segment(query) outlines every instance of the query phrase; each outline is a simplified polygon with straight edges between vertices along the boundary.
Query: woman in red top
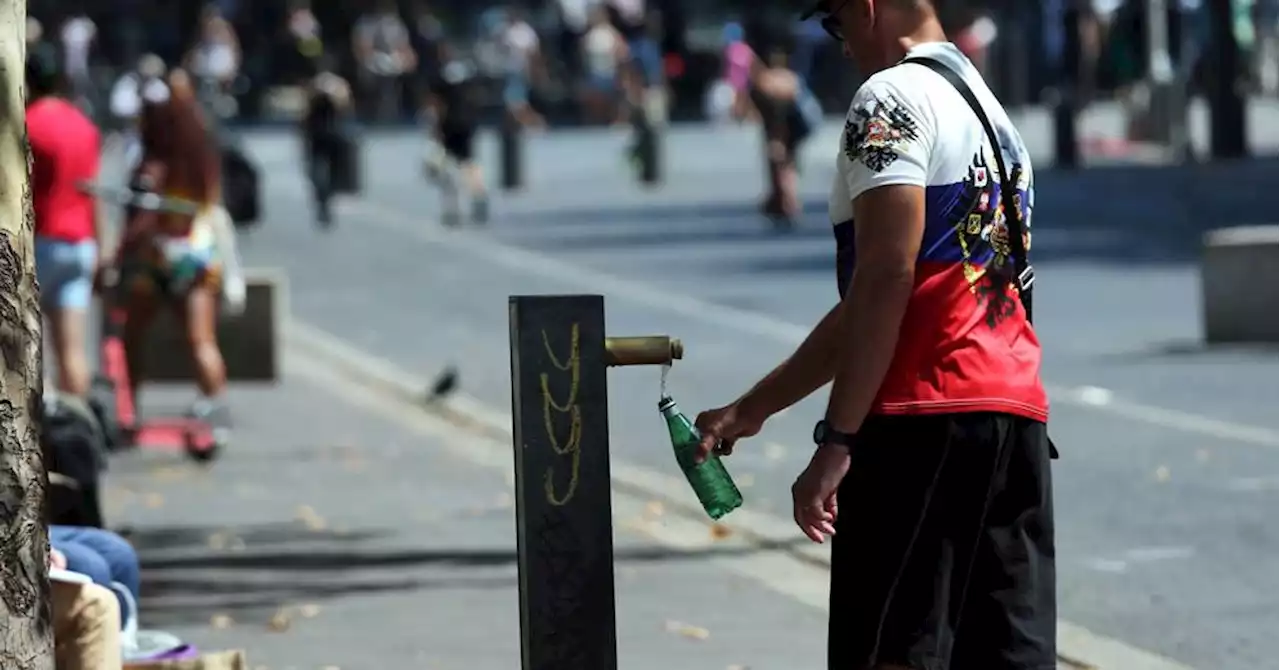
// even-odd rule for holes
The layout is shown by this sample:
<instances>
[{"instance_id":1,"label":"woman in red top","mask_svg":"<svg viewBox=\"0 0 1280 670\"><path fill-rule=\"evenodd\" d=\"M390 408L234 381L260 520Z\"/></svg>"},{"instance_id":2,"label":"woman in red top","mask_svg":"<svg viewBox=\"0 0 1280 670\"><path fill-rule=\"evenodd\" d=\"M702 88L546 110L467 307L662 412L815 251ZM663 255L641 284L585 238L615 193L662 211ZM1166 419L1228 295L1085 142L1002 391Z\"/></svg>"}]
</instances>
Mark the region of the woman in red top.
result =
<instances>
[{"instance_id":1,"label":"woman in red top","mask_svg":"<svg viewBox=\"0 0 1280 670\"><path fill-rule=\"evenodd\" d=\"M90 383L85 324L91 297L100 239L98 209L92 197L82 192L79 184L97 179L101 140L97 127L73 104L62 96L65 82L56 53L35 47L26 61L26 83L29 101L26 112L27 128L32 157L31 182L35 227L36 271L41 290L41 300L58 363L58 388L67 394L85 395Z\"/></svg>"}]
</instances>

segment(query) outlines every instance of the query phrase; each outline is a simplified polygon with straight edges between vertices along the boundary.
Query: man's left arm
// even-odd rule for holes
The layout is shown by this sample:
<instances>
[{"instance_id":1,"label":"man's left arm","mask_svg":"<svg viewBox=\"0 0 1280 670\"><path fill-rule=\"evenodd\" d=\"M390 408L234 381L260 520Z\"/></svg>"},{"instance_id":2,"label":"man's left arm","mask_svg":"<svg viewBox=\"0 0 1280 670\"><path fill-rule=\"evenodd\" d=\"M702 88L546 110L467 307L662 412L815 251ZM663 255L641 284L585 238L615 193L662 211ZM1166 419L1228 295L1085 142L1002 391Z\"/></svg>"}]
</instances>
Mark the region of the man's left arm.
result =
<instances>
[{"instance_id":1,"label":"man's left arm","mask_svg":"<svg viewBox=\"0 0 1280 670\"><path fill-rule=\"evenodd\" d=\"M925 191L935 135L935 124L908 104L893 86L866 86L850 115L849 134L841 160L846 161L844 173L853 201L856 255L853 273L846 290L840 328L842 348L828 406L827 419L834 430L856 434L870 411L894 357L903 319L915 286L915 271L925 225Z\"/></svg>"}]
</instances>

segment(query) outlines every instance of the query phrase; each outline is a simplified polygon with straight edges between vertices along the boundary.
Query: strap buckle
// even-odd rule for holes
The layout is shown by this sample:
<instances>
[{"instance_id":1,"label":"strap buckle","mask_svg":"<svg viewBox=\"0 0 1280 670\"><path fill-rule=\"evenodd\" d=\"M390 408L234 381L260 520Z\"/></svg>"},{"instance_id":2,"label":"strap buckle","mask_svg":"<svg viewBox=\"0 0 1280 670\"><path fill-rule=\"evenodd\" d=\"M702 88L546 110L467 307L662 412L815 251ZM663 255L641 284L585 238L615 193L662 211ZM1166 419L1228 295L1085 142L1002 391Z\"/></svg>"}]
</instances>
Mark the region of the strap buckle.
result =
<instances>
[{"instance_id":1,"label":"strap buckle","mask_svg":"<svg viewBox=\"0 0 1280 670\"><path fill-rule=\"evenodd\" d=\"M1019 289L1022 291L1027 291L1032 287L1035 281L1035 275L1033 267L1031 265L1027 265L1021 272L1018 277Z\"/></svg>"}]
</instances>

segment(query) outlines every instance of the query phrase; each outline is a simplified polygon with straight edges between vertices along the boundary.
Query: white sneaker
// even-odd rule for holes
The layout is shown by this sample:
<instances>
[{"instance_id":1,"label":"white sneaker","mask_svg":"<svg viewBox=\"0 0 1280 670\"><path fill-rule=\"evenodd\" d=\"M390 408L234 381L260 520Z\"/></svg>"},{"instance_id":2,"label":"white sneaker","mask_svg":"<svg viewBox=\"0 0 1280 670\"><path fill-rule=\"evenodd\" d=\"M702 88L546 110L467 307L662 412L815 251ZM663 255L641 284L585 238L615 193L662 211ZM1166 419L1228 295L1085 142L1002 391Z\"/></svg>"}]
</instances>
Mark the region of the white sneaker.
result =
<instances>
[{"instance_id":1,"label":"white sneaker","mask_svg":"<svg viewBox=\"0 0 1280 670\"><path fill-rule=\"evenodd\" d=\"M235 316L243 314L247 299L247 287L243 278L238 276L230 275L225 278L223 285L223 296L224 308L228 314Z\"/></svg>"}]
</instances>

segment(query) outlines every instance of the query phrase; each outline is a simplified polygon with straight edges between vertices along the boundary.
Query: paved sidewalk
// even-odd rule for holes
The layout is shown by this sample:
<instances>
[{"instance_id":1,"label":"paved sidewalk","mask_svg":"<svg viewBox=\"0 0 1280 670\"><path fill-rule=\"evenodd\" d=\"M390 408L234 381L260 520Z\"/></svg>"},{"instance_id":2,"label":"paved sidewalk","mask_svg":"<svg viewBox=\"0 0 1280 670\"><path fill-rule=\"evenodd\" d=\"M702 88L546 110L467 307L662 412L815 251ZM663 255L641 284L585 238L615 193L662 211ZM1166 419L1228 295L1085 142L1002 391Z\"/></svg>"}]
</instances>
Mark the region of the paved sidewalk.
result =
<instances>
[{"instance_id":1,"label":"paved sidewalk","mask_svg":"<svg viewBox=\"0 0 1280 670\"><path fill-rule=\"evenodd\" d=\"M130 527L143 561L143 624L177 633L203 649L244 648L254 669L511 670L519 667L517 588L511 476L465 461L422 432L360 410L321 387L329 384L294 373L278 388L237 390L231 396L240 442L207 469L166 453L131 453L112 461L106 505L110 524ZM719 567L723 561L740 560L729 541L706 550L672 551L628 529L664 523L659 503L639 506L647 520L618 518L616 535L620 668L667 670L736 668L794 670L823 667L826 615ZM180 407L185 396L177 392L155 391L143 399L144 408ZM619 517L637 508L619 503Z\"/></svg>"}]
</instances>

